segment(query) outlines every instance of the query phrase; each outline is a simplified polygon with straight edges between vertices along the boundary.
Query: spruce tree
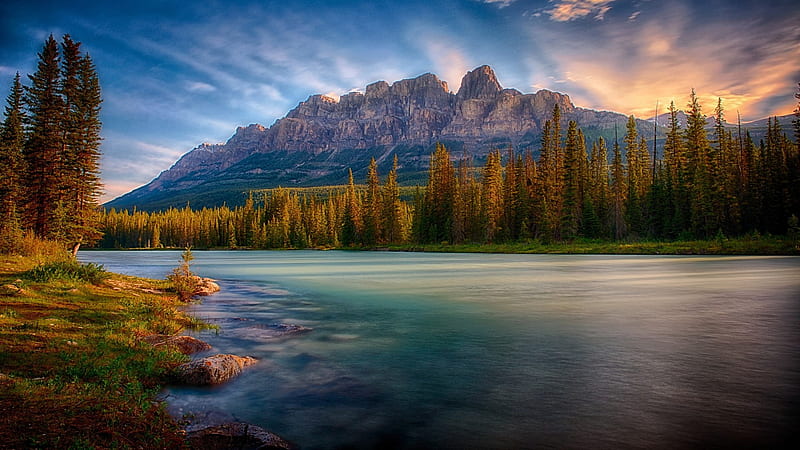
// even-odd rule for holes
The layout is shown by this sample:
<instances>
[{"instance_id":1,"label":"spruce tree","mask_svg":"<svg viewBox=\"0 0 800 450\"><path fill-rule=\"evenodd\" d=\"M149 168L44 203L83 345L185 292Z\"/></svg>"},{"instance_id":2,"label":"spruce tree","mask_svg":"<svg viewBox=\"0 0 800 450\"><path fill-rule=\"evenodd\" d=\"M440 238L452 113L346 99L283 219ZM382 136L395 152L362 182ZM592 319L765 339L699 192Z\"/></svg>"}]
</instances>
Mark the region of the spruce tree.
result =
<instances>
[{"instance_id":1,"label":"spruce tree","mask_svg":"<svg viewBox=\"0 0 800 450\"><path fill-rule=\"evenodd\" d=\"M7 251L13 249L16 242L21 236L21 225L19 219L19 212L22 206L23 190L22 184L24 171L23 149L25 140L24 131L23 89L20 79L21 74L17 73L14 79L4 112L4 120L0 127L0 251Z\"/></svg>"},{"instance_id":2,"label":"spruce tree","mask_svg":"<svg viewBox=\"0 0 800 450\"><path fill-rule=\"evenodd\" d=\"M561 236L571 239L577 237L580 229L583 203L581 182L583 177L582 169L585 158L585 148L582 144L576 121L569 121L565 147L563 210L563 215L561 219Z\"/></svg>"},{"instance_id":3,"label":"spruce tree","mask_svg":"<svg viewBox=\"0 0 800 450\"><path fill-rule=\"evenodd\" d=\"M387 243L397 243L401 242L405 239L402 215L403 211L402 204L400 200L400 194L397 176L398 164L398 158L395 153L392 168L388 175L382 191L382 215L384 235Z\"/></svg>"},{"instance_id":4,"label":"spruce tree","mask_svg":"<svg viewBox=\"0 0 800 450\"><path fill-rule=\"evenodd\" d=\"M689 109L685 134L685 145L686 149L690 191L689 199L692 231L698 237L710 237L718 230L713 211L712 198L712 189L711 154L706 131L706 118L702 112L700 103L693 88L688 106Z\"/></svg>"},{"instance_id":5,"label":"spruce tree","mask_svg":"<svg viewBox=\"0 0 800 450\"><path fill-rule=\"evenodd\" d=\"M51 34L39 55L39 60L36 72L30 76L31 85L26 88L25 102L28 107L29 136L24 149L24 153L27 170L26 177L26 201L25 222L38 236L46 238L60 237L52 225L56 222L56 207L63 198L63 169L64 165L63 144L64 102L61 95L59 55L58 45Z\"/></svg>"},{"instance_id":6,"label":"spruce tree","mask_svg":"<svg viewBox=\"0 0 800 450\"><path fill-rule=\"evenodd\" d=\"M627 193L627 188L625 178L625 172L622 160L621 152L618 141L615 140L613 151L613 158L611 170L611 212L610 216L611 220L611 229L613 230L614 238L618 240L622 239L627 233L627 228L625 218L625 209Z\"/></svg>"},{"instance_id":7,"label":"spruce tree","mask_svg":"<svg viewBox=\"0 0 800 450\"><path fill-rule=\"evenodd\" d=\"M381 238L381 222L380 220L381 210L379 178L377 170L377 164L375 159L371 158L368 168L367 179L367 188L366 195L363 207L363 244L370 246L375 245Z\"/></svg>"},{"instance_id":8,"label":"spruce tree","mask_svg":"<svg viewBox=\"0 0 800 450\"><path fill-rule=\"evenodd\" d=\"M99 218L99 200L102 190L99 162L100 157L101 125L99 117L102 100L98 76L91 57L87 54L79 59L77 74L77 91L74 99L70 101L71 109L69 114L71 131L67 149L67 169L65 179L70 195L66 203L72 207L72 217L64 234L74 255L83 243L92 243L101 237Z\"/></svg>"},{"instance_id":9,"label":"spruce tree","mask_svg":"<svg viewBox=\"0 0 800 450\"><path fill-rule=\"evenodd\" d=\"M485 241L490 243L494 242L502 228L502 216L504 208L503 175L502 174L503 170L500 152L495 150L488 155L485 167L483 173L483 200L486 228Z\"/></svg>"}]
</instances>

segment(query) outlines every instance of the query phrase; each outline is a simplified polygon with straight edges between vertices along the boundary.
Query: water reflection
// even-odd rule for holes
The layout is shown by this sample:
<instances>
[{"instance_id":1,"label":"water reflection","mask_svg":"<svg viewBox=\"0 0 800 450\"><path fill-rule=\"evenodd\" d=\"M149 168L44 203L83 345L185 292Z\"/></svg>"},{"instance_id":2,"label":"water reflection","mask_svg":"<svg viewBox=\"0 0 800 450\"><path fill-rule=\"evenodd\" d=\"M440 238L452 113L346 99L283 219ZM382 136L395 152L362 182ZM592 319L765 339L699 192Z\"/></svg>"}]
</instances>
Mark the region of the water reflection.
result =
<instances>
[{"instance_id":1,"label":"water reflection","mask_svg":"<svg viewBox=\"0 0 800 450\"><path fill-rule=\"evenodd\" d=\"M233 417L269 428L307 448L381 448L682 447L773 447L791 441L798 410L800 259L773 257L679 257L403 254L340 252L196 252L196 271L221 280L222 292L193 307L195 314L223 325L220 334L203 333L216 352L251 354L263 361L230 384L210 389L170 388L171 402L175 408L217 418ZM161 278L177 263L180 253L86 252L82 258L105 264L108 269ZM271 335L268 331L275 323L291 323L315 329L295 337Z\"/></svg>"}]
</instances>

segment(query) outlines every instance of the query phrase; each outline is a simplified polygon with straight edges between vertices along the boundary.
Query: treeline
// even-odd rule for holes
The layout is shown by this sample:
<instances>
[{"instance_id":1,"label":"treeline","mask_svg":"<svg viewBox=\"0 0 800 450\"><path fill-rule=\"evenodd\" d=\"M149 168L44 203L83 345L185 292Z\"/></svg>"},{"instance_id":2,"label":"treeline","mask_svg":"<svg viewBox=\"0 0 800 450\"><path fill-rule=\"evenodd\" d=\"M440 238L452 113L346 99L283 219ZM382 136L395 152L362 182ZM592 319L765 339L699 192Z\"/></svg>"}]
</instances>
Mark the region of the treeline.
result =
<instances>
[{"instance_id":1,"label":"treeline","mask_svg":"<svg viewBox=\"0 0 800 450\"><path fill-rule=\"evenodd\" d=\"M355 186L351 172L348 186L334 189L322 196L301 194L287 189L278 189L266 192L257 202L251 194L244 206L233 209L226 207L198 210L173 208L163 212L122 211L110 210L104 216L105 234L99 245L106 248L214 247L277 248L310 248L403 243L409 240L412 216L411 206L400 199L400 189L397 182L397 157L394 166L382 186L379 179L376 161L372 159L368 172L367 186Z\"/></svg>"},{"instance_id":2,"label":"treeline","mask_svg":"<svg viewBox=\"0 0 800 450\"><path fill-rule=\"evenodd\" d=\"M28 76L30 84L25 87L18 72L14 78L4 111L4 119L0 128L0 252L12 252L24 233L43 239L62 242L76 253L81 244L94 242L101 237L98 199L102 188L99 175L100 137L101 124L99 116L102 99L96 68L90 56L81 52L81 43L72 40L69 35L64 35L60 45L51 35L40 52L36 73Z\"/></svg>"},{"instance_id":3,"label":"treeline","mask_svg":"<svg viewBox=\"0 0 800 450\"><path fill-rule=\"evenodd\" d=\"M610 148L601 137L589 145L577 123L571 120L564 129L558 105L544 125L539 158L534 160L531 151L519 156L512 150L491 152L482 168L474 168L468 159L454 163L447 149L439 144L431 157L427 186L418 190L411 204L401 201L397 184L397 163L381 186L375 160L371 161L365 188L357 189L351 176L347 187L323 197L299 195L281 188L257 200L251 197L245 206L232 209L226 207L196 211L187 208L154 213L109 210L104 217L106 234L101 244L106 247L219 247L286 248L369 246L404 243L497 243L537 239L546 243L584 237L615 240L651 238L667 240L741 235L750 232L783 234L796 224L800 209L800 152L775 119L770 119L765 139L756 145L747 130L726 127L721 100L714 111L715 125L710 134L696 94L691 93L685 126L680 125L674 104L670 105L670 120L661 157L655 159L656 147L639 135L633 115L628 120L621 141L616 140ZM795 132L800 139L800 120L794 122Z\"/></svg>"}]
</instances>

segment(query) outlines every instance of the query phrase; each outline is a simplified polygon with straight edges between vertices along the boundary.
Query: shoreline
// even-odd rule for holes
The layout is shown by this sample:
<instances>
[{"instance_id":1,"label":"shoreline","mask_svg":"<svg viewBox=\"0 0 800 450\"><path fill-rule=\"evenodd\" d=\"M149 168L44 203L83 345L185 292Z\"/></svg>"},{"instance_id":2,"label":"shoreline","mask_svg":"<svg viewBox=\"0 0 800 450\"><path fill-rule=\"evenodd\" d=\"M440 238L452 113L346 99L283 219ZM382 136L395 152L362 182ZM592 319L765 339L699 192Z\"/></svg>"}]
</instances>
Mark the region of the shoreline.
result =
<instances>
[{"instance_id":1,"label":"shoreline","mask_svg":"<svg viewBox=\"0 0 800 450\"><path fill-rule=\"evenodd\" d=\"M408 244L359 247L289 248L259 249L239 247L235 248L222 247L202 248L193 248L192 251L225 250L250 251L284 251L307 250L328 251L332 250L349 251L425 252L430 253L477 253L500 254L566 254L639 255L718 255L741 256L800 256L800 240L786 237L750 237L711 240L655 241L622 242L616 241L582 240L558 243L543 243L536 241L494 244ZM87 248L86 251L181 251L185 248Z\"/></svg>"},{"instance_id":2,"label":"shoreline","mask_svg":"<svg viewBox=\"0 0 800 450\"><path fill-rule=\"evenodd\" d=\"M40 447L45 448L92 447L179 448L185 445L185 433L167 411L166 404L158 400L158 393L172 380L175 369L189 359L176 349L156 346L146 342L145 337L157 334L178 335L188 329L201 329L208 325L184 312L169 282L106 272L102 281L94 283L71 279L31 280L25 274L39 262L29 258L0 255L0 402L0 441L12 448Z\"/></svg>"}]
</instances>

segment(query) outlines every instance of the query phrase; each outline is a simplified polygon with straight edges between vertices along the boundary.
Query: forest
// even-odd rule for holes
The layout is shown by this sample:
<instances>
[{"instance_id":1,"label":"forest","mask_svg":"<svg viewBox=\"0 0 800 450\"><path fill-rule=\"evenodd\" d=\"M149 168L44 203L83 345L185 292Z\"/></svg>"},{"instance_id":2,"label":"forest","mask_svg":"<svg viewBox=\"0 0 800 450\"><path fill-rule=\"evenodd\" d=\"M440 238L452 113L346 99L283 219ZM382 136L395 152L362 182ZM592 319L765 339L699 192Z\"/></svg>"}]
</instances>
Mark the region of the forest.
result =
<instances>
[{"instance_id":1,"label":"forest","mask_svg":"<svg viewBox=\"0 0 800 450\"><path fill-rule=\"evenodd\" d=\"M92 58L81 50L81 44L65 34L60 45L51 34L39 54L36 73L28 76L30 84L24 86L19 72L14 78L6 104L3 121L0 125L0 253L14 252L24 236L63 244L75 254L82 244L94 244L102 236L99 199L102 189L99 164L102 125L99 117L102 100L98 76Z\"/></svg>"},{"instance_id":2,"label":"forest","mask_svg":"<svg viewBox=\"0 0 800 450\"><path fill-rule=\"evenodd\" d=\"M441 143L431 155L427 185L416 188L410 201L402 200L397 178L398 159L382 183L373 159L364 184L355 185L351 172L348 185L327 190L275 189L251 194L244 207L193 210L189 207L158 212L107 210L101 219L105 233L99 244L103 248L153 248L170 247L278 249L295 248L375 247L393 244L468 243L482 244L537 240L546 243L586 238L616 241L650 239L662 240L705 239L752 234L781 235L797 231L800 202L800 105L793 126L794 142L775 118L770 118L766 136L756 144L747 130L727 125L721 98L712 115L714 126L707 129L707 118L693 90L686 109L687 123L681 124L673 101L662 154L638 132L634 116L629 117L622 137L609 145L601 138L589 144L575 121L564 124L557 104L544 126L537 160L530 150L518 155L512 148L492 151L483 167L475 167L469 159L455 160Z\"/></svg>"}]
</instances>

